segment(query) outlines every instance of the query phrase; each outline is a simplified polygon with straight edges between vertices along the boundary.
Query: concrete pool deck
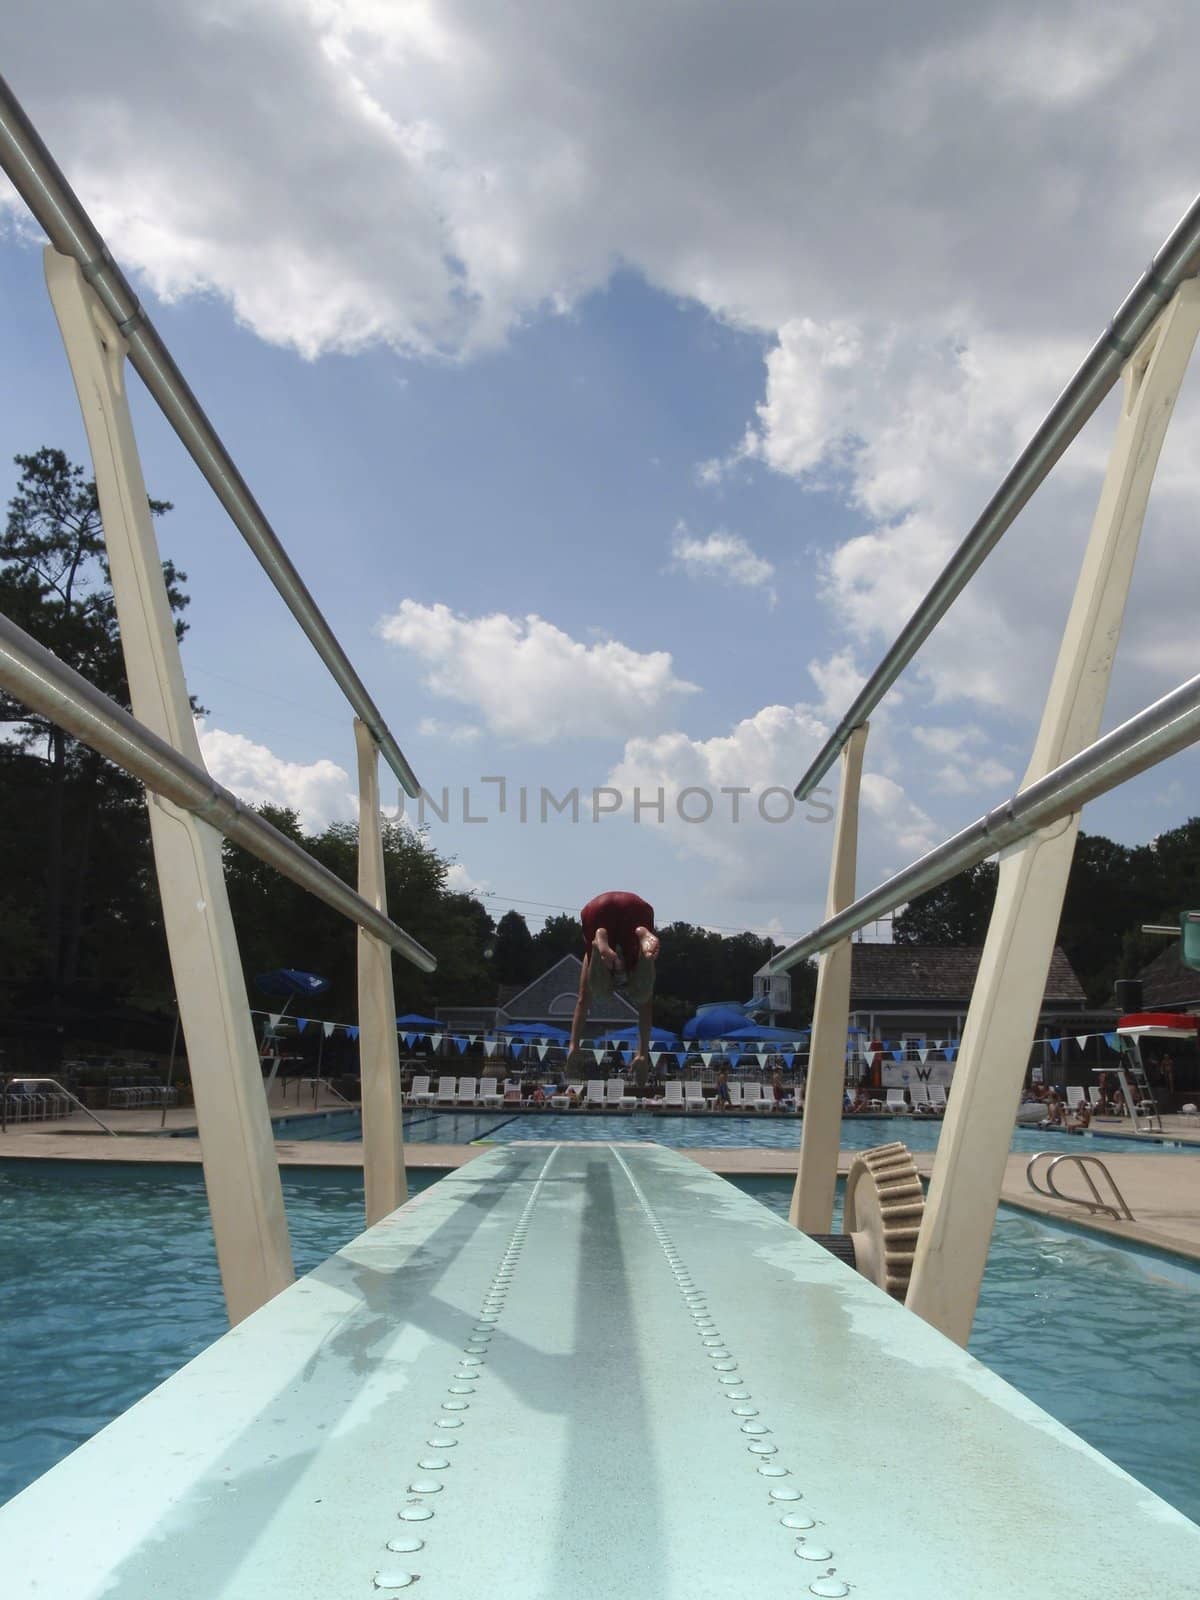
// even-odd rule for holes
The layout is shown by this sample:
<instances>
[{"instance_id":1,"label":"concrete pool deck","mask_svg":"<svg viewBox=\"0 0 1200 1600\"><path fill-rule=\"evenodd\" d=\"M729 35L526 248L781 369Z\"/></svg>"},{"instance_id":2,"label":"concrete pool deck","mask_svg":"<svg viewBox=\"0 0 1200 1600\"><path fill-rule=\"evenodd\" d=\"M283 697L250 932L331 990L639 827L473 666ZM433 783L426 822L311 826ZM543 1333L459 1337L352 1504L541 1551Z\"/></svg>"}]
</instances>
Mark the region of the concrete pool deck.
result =
<instances>
[{"instance_id":1,"label":"concrete pool deck","mask_svg":"<svg viewBox=\"0 0 1200 1600\"><path fill-rule=\"evenodd\" d=\"M1196 1156L1155 1154L1149 1140L1147 1153L1108 1153L1091 1143L1085 1153L1101 1157L1113 1175L1135 1216L1134 1223L1092 1216L1080 1206L1048 1199L1030 1190L1025 1176L1029 1155L1016 1153L1008 1157L1002 1191L1002 1202L1033 1213L1083 1226L1117 1240L1151 1246L1200 1262L1200 1147L1194 1118L1165 1117L1164 1136L1198 1144ZM119 1137L102 1134L81 1114L52 1124L18 1125L0 1136L0 1163L5 1159L183 1165L201 1164L199 1140L163 1137L161 1109L102 1112ZM709 1171L728 1177L794 1177L798 1158L797 1148L699 1148L680 1152ZM277 1140L276 1149L280 1167L362 1168L361 1143L306 1140ZM495 1147L484 1144L438 1144L413 1142L406 1144L406 1163L412 1170L458 1169ZM173 1107L167 1113L166 1132L195 1129L194 1112ZM317 1112L273 1105L275 1114L312 1115L354 1109L339 1101L322 1105ZM1059 1174L1060 1186L1069 1193L1086 1192L1080 1173L1069 1169ZM912 1153L917 1169L928 1180L934 1159L932 1150ZM903 1141L909 1117L890 1118L890 1136ZM846 1174L857 1152L840 1151L838 1173ZM1115 1121L1111 1131L1130 1138Z\"/></svg>"}]
</instances>

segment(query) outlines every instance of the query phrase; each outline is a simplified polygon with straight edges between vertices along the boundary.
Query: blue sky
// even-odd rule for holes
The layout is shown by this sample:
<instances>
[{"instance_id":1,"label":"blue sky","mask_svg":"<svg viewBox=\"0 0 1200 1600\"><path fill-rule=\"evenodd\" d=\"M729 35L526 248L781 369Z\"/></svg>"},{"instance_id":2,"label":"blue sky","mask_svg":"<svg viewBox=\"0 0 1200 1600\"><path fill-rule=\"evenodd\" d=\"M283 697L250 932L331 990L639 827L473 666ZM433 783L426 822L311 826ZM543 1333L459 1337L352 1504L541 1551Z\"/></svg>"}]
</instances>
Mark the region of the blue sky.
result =
<instances>
[{"instance_id":1,"label":"blue sky","mask_svg":"<svg viewBox=\"0 0 1200 1600\"><path fill-rule=\"evenodd\" d=\"M1135 137L1108 126L1105 108L1146 68L1150 46L1176 37L1186 20L1159 6L1140 29L1099 30L1070 5L1019 13L1016 51L1003 70L991 60L990 31L1009 15L1002 7L950 25L933 4L915 11L911 37L869 45L856 71L894 104L873 145L852 105L837 111L838 70L804 50L787 17L759 18L726 62L710 62L723 101L684 80L670 48L649 49L644 100L630 110L627 41L611 40L611 62L552 20L538 80L483 10L451 3L425 9L426 28L348 1L336 26L319 9L233 6L238 50L214 35L203 8L145 6L147 75L104 93L54 76L34 36L15 41L10 78L138 285L158 326L430 792L453 790L452 818L431 835L498 913L575 907L603 887L637 887L669 918L799 934L820 914L831 830L800 816L730 825L721 786L789 787L1188 198L1182 175L1154 157L1153 127ZM1103 467L1111 405L1079 442L1037 510L1024 518L873 728L860 882L864 888L1017 787ZM163 547L190 576L185 664L205 718L206 758L222 780L252 797L297 804L310 822L350 815L354 747L340 696L152 404L132 385L150 491L177 509L161 524ZM1176 580L1193 542L1197 406L1185 395L1147 527L1108 726L1194 670L1193 607ZM52 443L83 459L82 433L38 253L14 201L0 237L3 458ZM1184 819L1197 765L1191 756L1089 809L1084 825L1135 842ZM231 130L205 130L200 80L225 72L231 107L255 51L288 52L295 103L236 107ZM537 792L623 795L621 816L517 822L497 815L492 774ZM716 796L712 823L632 824L633 786ZM809 76L804 125L782 131L767 63L786 46ZM814 149L821 96L838 116L837 161ZM1155 48L1162 115L1177 111L1184 87ZM718 52L709 7L694 13L696 52ZM294 151L288 131L321 122L323 144ZM1035 305L1033 262L1062 267ZM1049 28L1059 74L1047 77L1036 47ZM49 11L86 31L90 13L62 2ZM463 786L483 824L461 821ZM1114 201L1084 203L1101 179Z\"/></svg>"}]
</instances>

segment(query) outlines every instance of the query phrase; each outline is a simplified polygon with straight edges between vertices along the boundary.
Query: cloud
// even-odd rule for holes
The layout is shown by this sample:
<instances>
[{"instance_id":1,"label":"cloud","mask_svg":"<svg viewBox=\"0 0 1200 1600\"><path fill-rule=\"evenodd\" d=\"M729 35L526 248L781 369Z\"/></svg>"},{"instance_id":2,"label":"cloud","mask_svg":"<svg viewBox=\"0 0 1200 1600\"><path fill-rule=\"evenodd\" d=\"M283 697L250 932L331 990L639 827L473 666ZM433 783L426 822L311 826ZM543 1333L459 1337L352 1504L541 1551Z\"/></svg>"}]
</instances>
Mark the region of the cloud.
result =
<instances>
[{"instance_id":1,"label":"cloud","mask_svg":"<svg viewBox=\"0 0 1200 1600\"><path fill-rule=\"evenodd\" d=\"M209 727L198 719L197 728L203 759L213 777L250 805L269 804L296 810L305 829L318 832L331 822L357 820L357 800L349 774L330 759L307 764L285 761L268 748L236 733Z\"/></svg>"},{"instance_id":2,"label":"cloud","mask_svg":"<svg viewBox=\"0 0 1200 1600\"><path fill-rule=\"evenodd\" d=\"M612 639L585 645L535 614L519 619L499 612L475 618L458 615L441 603L429 606L407 599L378 625L383 638L414 655L426 668L425 685L432 694L470 706L494 734L530 744L547 744L559 738L620 738L661 725L664 716L697 687L675 676L671 654L663 651L640 653Z\"/></svg>"},{"instance_id":3,"label":"cloud","mask_svg":"<svg viewBox=\"0 0 1200 1600\"><path fill-rule=\"evenodd\" d=\"M451 892L468 894L478 897L485 895L490 887L488 880L477 878L460 862L456 861L449 865L446 877L446 887Z\"/></svg>"},{"instance_id":4,"label":"cloud","mask_svg":"<svg viewBox=\"0 0 1200 1600\"><path fill-rule=\"evenodd\" d=\"M640 826L661 830L679 858L708 868L708 893L748 901L784 901L796 908L789 925L798 916L819 921L828 877L834 778L809 803L791 803L791 787L826 736L829 727L812 705L767 705L718 736L696 740L679 731L630 741L605 781L622 794L622 815L631 818L640 795ZM863 829L860 883L864 888L883 874L886 862L901 866L936 842L934 824L891 777L867 771L862 782L862 807L871 824ZM655 808L660 789L663 797L662 822Z\"/></svg>"},{"instance_id":5,"label":"cloud","mask_svg":"<svg viewBox=\"0 0 1200 1600\"><path fill-rule=\"evenodd\" d=\"M442 739L452 743L466 744L474 742L481 736L482 730L474 724L448 723L429 716L420 720L417 731L423 736Z\"/></svg>"},{"instance_id":6,"label":"cloud","mask_svg":"<svg viewBox=\"0 0 1200 1600\"><path fill-rule=\"evenodd\" d=\"M673 532L671 547L673 564L692 578L709 578L750 588L763 588L774 604L776 596L771 583L776 571L771 562L755 553L743 536L719 530L702 539L690 534L682 521Z\"/></svg>"}]
</instances>

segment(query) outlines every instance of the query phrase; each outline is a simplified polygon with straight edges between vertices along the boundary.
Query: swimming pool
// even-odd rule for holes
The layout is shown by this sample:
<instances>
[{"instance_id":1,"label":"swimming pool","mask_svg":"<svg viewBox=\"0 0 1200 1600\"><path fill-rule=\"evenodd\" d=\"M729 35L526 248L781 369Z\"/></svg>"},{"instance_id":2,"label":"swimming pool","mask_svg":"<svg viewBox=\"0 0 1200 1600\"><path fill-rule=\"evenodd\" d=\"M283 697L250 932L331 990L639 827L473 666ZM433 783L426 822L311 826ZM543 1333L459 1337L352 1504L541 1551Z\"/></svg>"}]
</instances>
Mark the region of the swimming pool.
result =
<instances>
[{"instance_id":1,"label":"swimming pool","mask_svg":"<svg viewBox=\"0 0 1200 1600\"><path fill-rule=\"evenodd\" d=\"M731 1116L526 1112L522 1113L420 1110L404 1114L404 1135L407 1142L453 1144L524 1141L655 1142L674 1149L715 1148L797 1149L803 1124L796 1118ZM1014 1127L1011 1150L1029 1155L1048 1149L1117 1153L1177 1153L1190 1147L1177 1141L1145 1141L1101 1133L1067 1134L1038 1128ZM939 1119L908 1117L849 1117L842 1122L841 1146L845 1149L866 1149L900 1138L915 1152L935 1149L942 1125ZM337 1112L305 1117L274 1119L277 1139L346 1142L361 1140L361 1118L357 1112Z\"/></svg>"},{"instance_id":2,"label":"swimming pool","mask_svg":"<svg viewBox=\"0 0 1200 1600\"><path fill-rule=\"evenodd\" d=\"M4 1406L0 1407L0 1500L7 1498L148 1391L226 1329L201 1173L197 1167L0 1161L0 1322L6 1333ZM1192 1518L1200 1519L1200 1372L1192 1355L1200 1307L1200 1272L1171 1258L1112 1247L1082 1232L1001 1210L970 1351ZM282 1174L297 1270L308 1271L362 1229L362 1175L353 1169L288 1169ZM786 1212L789 1180L746 1178L738 1185L775 1210ZM409 1174L414 1192L441 1175L432 1171Z\"/></svg>"}]
</instances>

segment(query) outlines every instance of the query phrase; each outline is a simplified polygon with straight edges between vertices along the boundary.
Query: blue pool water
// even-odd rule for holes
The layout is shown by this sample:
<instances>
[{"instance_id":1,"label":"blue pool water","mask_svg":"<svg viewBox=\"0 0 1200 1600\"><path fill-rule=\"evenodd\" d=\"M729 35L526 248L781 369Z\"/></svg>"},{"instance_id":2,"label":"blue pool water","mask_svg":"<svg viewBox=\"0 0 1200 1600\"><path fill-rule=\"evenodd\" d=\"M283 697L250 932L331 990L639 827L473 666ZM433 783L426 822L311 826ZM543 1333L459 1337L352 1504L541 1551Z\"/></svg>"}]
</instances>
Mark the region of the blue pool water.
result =
<instances>
[{"instance_id":1,"label":"blue pool water","mask_svg":"<svg viewBox=\"0 0 1200 1600\"><path fill-rule=\"evenodd\" d=\"M802 1124L799 1119L766 1115L752 1117L736 1116L526 1112L522 1113L421 1110L404 1115L405 1140L414 1143L466 1144L478 1141L492 1142L581 1140L599 1142L656 1142L672 1148L799 1148ZM1050 1149L1115 1153L1134 1152L1178 1153L1189 1148L1176 1141L1148 1142L1101 1133L1065 1134L1037 1128L1015 1127L1010 1149L1028 1154ZM845 1149L866 1149L900 1138L915 1152L935 1149L942 1123L934 1118L850 1117L843 1121L841 1143ZM357 1112L336 1112L315 1116L275 1119L276 1137L289 1140L360 1141L361 1120Z\"/></svg>"},{"instance_id":2,"label":"blue pool water","mask_svg":"<svg viewBox=\"0 0 1200 1600\"><path fill-rule=\"evenodd\" d=\"M5 1403L0 1408L0 1502L42 1472L225 1331L225 1321L200 1169L0 1161L0 1325L4 1330ZM1190 1516L1200 1521L1200 1370L1193 1353L1200 1316L1200 1272L1169 1258L1115 1248L1077 1230L1046 1225L1017 1211L1001 1211L970 1349L975 1355ZM283 1180L297 1270L308 1271L362 1229L362 1179L355 1169L286 1169ZM738 1185L775 1210L786 1213L789 1181L747 1177ZM440 1175L433 1171L409 1174L414 1191Z\"/></svg>"}]
</instances>

